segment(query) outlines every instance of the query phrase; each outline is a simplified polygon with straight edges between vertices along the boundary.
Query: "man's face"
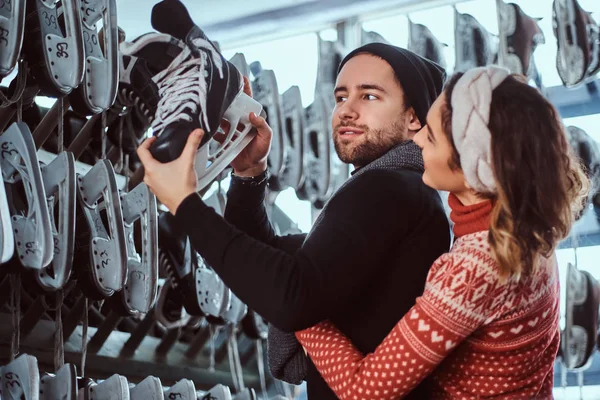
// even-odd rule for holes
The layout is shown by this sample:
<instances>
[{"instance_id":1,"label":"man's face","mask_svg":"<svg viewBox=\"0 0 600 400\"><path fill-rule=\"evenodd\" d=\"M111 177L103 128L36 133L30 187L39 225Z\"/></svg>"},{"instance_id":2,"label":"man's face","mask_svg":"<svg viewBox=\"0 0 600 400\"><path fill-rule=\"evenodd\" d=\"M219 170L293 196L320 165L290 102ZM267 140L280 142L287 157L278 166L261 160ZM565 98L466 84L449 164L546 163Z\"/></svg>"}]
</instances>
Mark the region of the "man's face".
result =
<instances>
[{"instance_id":1,"label":"man's face","mask_svg":"<svg viewBox=\"0 0 600 400\"><path fill-rule=\"evenodd\" d=\"M337 154L343 162L352 164L356 167L361 167L380 157L396 145L409 139L409 128L414 129L415 121L413 109L405 110L403 90L395 78L394 71L386 61L369 54L361 54L352 58L344 65L337 78L335 92L336 105L332 116L333 138Z\"/></svg>"}]
</instances>

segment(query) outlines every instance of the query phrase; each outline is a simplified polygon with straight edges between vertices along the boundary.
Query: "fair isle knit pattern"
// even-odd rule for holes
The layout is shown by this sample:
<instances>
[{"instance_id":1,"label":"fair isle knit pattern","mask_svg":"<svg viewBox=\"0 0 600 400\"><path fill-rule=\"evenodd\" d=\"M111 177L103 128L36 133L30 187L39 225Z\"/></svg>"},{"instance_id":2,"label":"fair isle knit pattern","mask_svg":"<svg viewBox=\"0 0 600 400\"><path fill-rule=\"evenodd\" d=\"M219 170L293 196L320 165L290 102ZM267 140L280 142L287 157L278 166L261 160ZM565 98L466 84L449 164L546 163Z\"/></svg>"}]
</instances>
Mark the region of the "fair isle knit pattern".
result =
<instances>
[{"instance_id":1,"label":"fair isle knit pattern","mask_svg":"<svg viewBox=\"0 0 600 400\"><path fill-rule=\"evenodd\" d=\"M457 239L451 252L440 257L431 268L423 295L417 299L416 304L393 329L373 353L364 356L330 322L323 322L296 335L325 379L340 399L360 400L367 399L399 399L409 392L428 375L433 375L434 398L469 399L480 398L527 399L552 399L553 367L559 344L559 293L556 257L545 259L533 273L523 275L520 281L512 279L504 282L500 279L498 266L491 256L487 230L467 233Z\"/></svg>"}]
</instances>

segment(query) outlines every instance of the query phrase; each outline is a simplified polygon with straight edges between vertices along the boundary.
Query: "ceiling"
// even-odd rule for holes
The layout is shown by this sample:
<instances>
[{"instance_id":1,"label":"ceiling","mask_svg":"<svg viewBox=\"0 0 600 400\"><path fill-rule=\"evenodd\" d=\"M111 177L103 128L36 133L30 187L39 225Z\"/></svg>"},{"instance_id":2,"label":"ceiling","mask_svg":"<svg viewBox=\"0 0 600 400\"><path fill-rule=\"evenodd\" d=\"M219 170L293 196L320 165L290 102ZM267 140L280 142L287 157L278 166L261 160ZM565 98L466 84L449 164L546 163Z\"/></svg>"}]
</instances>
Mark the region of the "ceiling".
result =
<instances>
[{"instance_id":1,"label":"ceiling","mask_svg":"<svg viewBox=\"0 0 600 400\"><path fill-rule=\"evenodd\" d=\"M458 1L461 0L249 0L180 0L185 4L196 23L205 30L208 35L225 47L231 47L235 43L252 41L264 36L285 34L317 29L347 18L391 9L408 8L420 8ZM117 0L119 25L126 31L128 41L153 29L150 23L151 8L158 0Z\"/></svg>"}]
</instances>

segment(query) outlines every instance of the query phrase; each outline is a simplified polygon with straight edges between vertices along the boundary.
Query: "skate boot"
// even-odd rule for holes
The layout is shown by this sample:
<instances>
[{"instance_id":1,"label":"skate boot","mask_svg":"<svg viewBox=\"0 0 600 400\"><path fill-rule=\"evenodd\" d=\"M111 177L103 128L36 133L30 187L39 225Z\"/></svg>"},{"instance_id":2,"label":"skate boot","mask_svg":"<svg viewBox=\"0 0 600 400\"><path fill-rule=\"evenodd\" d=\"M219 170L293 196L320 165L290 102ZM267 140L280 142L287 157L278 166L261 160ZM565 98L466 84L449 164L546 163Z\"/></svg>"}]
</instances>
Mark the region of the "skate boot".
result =
<instances>
[{"instance_id":1,"label":"skate boot","mask_svg":"<svg viewBox=\"0 0 600 400\"><path fill-rule=\"evenodd\" d=\"M41 376L39 389L40 391L39 400L54 400L58 399L63 400L78 400L78 384L76 371L76 367L71 364L65 364L55 375L46 373Z\"/></svg>"},{"instance_id":2,"label":"skate boot","mask_svg":"<svg viewBox=\"0 0 600 400\"><path fill-rule=\"evenodd\" d=\"M190 317L184 309L184 303L185 299L184 292L178 284L183 277L192 275L191 271L195 269L196 263L191 245L185 236L177 230L173 216L169 213L162 213L158 218L159 267L160 271L168 276L160 291L155 311L156 320L168 329L184 326L189 321ZM177 278L172 278L175 274Z\"/></svg>"},{"instance_id":3,"label":"skate boot","mask_svg":"<svg viewBox=\"0 0 600 400\"><path fill-rule=\"evenodd\" d=\"M13 191L24 190L24 196L9 195L13 231L18 256L22 265L29 268L40 269L48 265L53 257L53 239L49 214L44 185L33 139L26 124L19 122L11 125L0 137L0 161L3 177L8 189ZM26 200L26 204L16 204L19 199Z\"/></svg>"},{"instance_id":4,"label":"skate boot","mask_svg":"<svg viewBox=\"0 0 600 400\"><path fill-rule=\"evenodd\" d=\"M7 365L0 368L2 380L2 400L39 400L39 386L40 378L37 360L34 356L23 354Z\"/></svg>"},{"instance_id":5,"label":"skate boot","mask_svg":"<svg viewBox=\"0 0 600 400\"><path fill-rule=\"evenodd\" d=\"M585 369L591 362L591 358L598 332L598 317L600 301L600 284L586 271L580 271L570 263L567 272L566 295L566 309L565 314L566 320L565 329L561 339L563 362L566 367L570 370Z\"/></svg>"},{"instance_id":6,"label":"skate boot","mask_svg":"<svg viewBox=\"0 0 600 400\"><path fill-rule=\"evenodd\" d=\"M122 207L113 167L109 160L100 160L84 175L77 175L78 210L76 227L77 233L75 263L78 267L78 280L85 295L90 298L100 300L111 296L116 292L122 289L127 279L127 247L123 222Z\"/></svg>"},{"instance_id":7,"label":"skate boot","mask_svg":"<svg viewBox=\"0 0 600 400\"><path fill-rule=\"evenodd\" d=\"M497 39L491 34L471 15L459 13L455 8L455 72L462 72L475 67L485 66L494 63L497 57L498 49Z\"/></svg>"},{"instance_id":8,"label":"skate boot","mask_svg":"<svg viewBox=\"0 0 600 400\"><path fill-rule=\"evenodd\" d=\"M63 287L70 277L73 263L75 238L76 183L75 162L72 152L61 152L49 165L42 167L42 175L47 201L54 243L53 250L53 260L49 265L36 272L35 276L38 284L45 290L54 291Z\"/></svg>"},{"instance_id":9,"label":"skate boot","mask_svg":"<svg viewBox=\"0 0 600 400\"><path fill-rule=\"evenodd\" d=\"M169 330L185 326L189 322L191 318L183 306L183 296L177 289L173 288L169 279L167 279L164 284L159 290L158 299L154 310L156 321ZM160 255L160 263L164 262L164 253Z\"/></svg>"},{"instance_id":10,"label":"skate boot","mask_svg":"<svg viewBox=\"0 0 600 400\"><path fill-rule=\"evenodd\" d=\"M118 86L119 76L119 64L118 49L119 33L117 23L117 17L116 0L86 0L81 6L81 24L83 32L85 59L85 71L83 81L70 96L70 104L74 111L81 115L97 114L108 109L114 102ZM104 33L102 37L103 41L99 40L99 28L100 22Z\"/></svg>"},{"instance_id":11,"label":"skate boot","mask_svg":"<svg viewBox=\"0 0 600 400\"><path fill-rule=\"evenodd\" d=\"M124 120L122 138L118 129L109 129L108 134L112 143L121 146L126 153L133 154L145 136L155 115L160 97L158 87L153 77L163 70L165 70L173 60L186 47L183 42L169 35L156 33L148 33L137 38L130 42L124 42L120 44L120 68L118 92L113 109L121 114Z\"/></svg>"},{"instance_id":12,"label":"skate boot","mask_svg":"<svg viewBox=\"0 0 600 400\"><path fill-rule=\"evenodd\" d=\"M154 6L152 13L152 24L157 31L169 34L185 42L187 46L173 61L168 67L153 78L159 87L160 99L152 126L154 135L158 137L151 149L153 156L161 162L168 162L178 158L185 145L189 133L197 128L202 128L205 134L196 158L196 167L198 178L197 189L201 190L213 181L231 162L253 138L254 133L249 134L252 128L248 118L251 111L260 116L262 109L260 104L243 93L243 77L233 65L224 59L200 28L194 24L183 4L176 0L165 0ZM219 142L211 140L220 128L222 119L227 121L230 128Z\"/></svg>"},{"instance_id":13,"label":"skate boot","mask_svg":"<svg viewBox=\"0 0 600 400\"><path fill-rule=\"evenodd\" d=\"M0 41L3 45L2 51L0 51L0 78L4 78L11 73L16 65L20 55L23 43L26 11L26 2L22 0L18 0L11 3L6 1L0 9Z\"/></svg>"}]
</instances>

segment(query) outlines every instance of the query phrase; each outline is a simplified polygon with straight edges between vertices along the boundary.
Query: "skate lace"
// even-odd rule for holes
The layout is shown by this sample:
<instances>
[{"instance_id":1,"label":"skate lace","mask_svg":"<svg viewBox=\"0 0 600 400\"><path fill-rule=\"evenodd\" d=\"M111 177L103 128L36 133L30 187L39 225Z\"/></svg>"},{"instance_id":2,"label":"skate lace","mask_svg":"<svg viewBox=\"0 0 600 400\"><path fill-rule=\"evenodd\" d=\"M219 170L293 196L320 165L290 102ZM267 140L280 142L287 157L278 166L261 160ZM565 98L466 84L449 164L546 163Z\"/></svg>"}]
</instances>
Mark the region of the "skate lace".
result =
<instances>
[{"instance_id":1,"label":"skate lace","mask_svg":"<svg viewBox=\"0 0 600 400\"><path fill-rule=\"evenodd\" d=\"M206 112L208 69L209 56L219 71L220 78L223 78L223 63L220 55L214 47L208 40L198 38L193 40L193 45L199 50L199 57L195 57L187 45L166 69L157 74L153 79L157 83L160 98L155 116L152 122L152 130L159 133L167 126L177 121L192 121L191 115L198 114L207 128L212 130L208 122Z\"/></svg>"}]
</instances>

